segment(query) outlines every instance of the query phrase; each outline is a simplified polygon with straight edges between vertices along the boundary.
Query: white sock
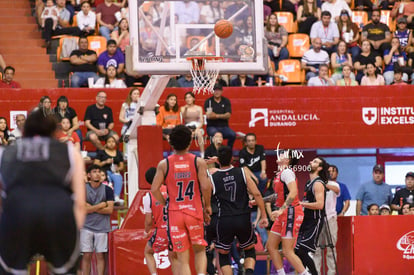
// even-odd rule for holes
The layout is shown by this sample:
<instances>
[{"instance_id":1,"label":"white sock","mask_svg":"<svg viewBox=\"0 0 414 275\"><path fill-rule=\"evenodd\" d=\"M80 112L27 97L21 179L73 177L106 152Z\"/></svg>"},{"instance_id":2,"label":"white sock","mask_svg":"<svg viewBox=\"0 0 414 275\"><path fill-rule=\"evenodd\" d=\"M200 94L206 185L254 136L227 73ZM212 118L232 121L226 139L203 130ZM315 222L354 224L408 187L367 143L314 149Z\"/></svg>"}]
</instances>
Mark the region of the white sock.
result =
<instances>
[{"instance_id":1,"label":"white sock","mask_svg":"<svg viewBox=\"0 0 414 275\"><path fill-rule=\"evenodd\" d=\"M278 275L286 275L285 270L284 272L284 268L283 268L276 270L277 274Z\"/></svg>"}]
</instances>

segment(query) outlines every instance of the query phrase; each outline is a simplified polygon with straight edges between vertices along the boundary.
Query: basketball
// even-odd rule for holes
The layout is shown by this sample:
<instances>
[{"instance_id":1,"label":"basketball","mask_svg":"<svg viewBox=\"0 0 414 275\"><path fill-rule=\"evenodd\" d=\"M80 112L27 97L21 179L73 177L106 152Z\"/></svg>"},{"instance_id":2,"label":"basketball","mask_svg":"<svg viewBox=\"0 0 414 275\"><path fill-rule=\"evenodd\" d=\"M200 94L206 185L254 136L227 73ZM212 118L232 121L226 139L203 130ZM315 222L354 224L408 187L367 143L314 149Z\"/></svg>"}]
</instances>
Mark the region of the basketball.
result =
<instances>
[{"instance_id":1,"label":"basketball","mask_svg":"<svg viewBox=\"0 0 414 275\"><path fill-rule=\"evenodd\" d=\"M214 31L217 36L221 38L227 38L232 35L233 29L233 25L230 21L223 19L221 20L220 20L215 24Z\"/></svg>"}]
</instances>

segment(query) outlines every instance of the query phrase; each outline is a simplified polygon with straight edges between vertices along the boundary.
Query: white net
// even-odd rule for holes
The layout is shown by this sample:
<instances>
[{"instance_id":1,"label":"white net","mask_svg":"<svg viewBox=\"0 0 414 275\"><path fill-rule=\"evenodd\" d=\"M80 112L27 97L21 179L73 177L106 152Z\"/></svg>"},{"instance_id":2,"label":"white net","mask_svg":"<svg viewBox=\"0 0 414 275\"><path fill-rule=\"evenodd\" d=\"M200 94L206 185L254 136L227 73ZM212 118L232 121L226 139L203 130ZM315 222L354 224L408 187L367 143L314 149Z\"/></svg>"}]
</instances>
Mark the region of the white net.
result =
<instances>
[{"instance_id":1,"label":"white net","mask_svg":"<svg viewBox=\"0 0 414 275\"><path fill-rule=\"evenodd\" d=\"M188 59L191 63L190 71L193 79L193 85L194 83L193 92L195 94L199 94L203 93L204 94L213 93L215 83L220 70L218 63L222 62L223 58L222 57L202 56L192 57Z\"/></svg>"}]
</instances>

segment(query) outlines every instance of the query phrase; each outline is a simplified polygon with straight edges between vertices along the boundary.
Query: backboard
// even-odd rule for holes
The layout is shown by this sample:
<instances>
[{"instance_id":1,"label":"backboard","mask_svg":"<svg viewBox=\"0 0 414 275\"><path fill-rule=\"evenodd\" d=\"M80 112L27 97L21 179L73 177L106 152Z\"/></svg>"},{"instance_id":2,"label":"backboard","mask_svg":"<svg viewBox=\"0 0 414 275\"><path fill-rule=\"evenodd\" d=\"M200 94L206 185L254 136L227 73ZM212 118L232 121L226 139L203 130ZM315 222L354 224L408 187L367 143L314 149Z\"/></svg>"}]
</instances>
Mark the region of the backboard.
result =
<instances>
[{"instance_id":1,"label":"backboard","mask_svg":"<svg viewBox=\"0 0 414 275\"><path fill-rule=\"evenodd\" d=\"M184 74L189 74L191 64L186 58L190 56L206 55L224 57L223 61L213 66L219 66L220 74L264 74L267 70L267 51L262 50L264 46L263 21L263 0L254 0L232 1L227 0L215 1L200 0L194 1L157 1L129 0L130 26L130 38L132 49L127 49L127 68L139 74L173 75ZM233 33L229 38L221 39L214 34L214 23L221 19L227 19L233 23Z\"/></svg>"}]
</instances>

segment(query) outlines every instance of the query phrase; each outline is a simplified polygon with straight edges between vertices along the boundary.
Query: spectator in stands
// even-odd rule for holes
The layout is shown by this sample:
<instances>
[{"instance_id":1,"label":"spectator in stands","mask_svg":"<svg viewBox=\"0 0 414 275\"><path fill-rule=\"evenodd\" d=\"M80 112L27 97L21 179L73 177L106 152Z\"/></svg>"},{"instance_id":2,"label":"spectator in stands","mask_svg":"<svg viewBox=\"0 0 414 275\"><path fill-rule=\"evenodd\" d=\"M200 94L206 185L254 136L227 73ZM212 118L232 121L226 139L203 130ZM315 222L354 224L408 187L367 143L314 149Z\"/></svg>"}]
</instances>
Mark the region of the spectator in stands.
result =
<instances>
[{"instance_id":1,"label":"spectator in stands","mask_svg":"<svg viewBox=\"0 0 414 275\"><path fill-rule=\"evenodd\" d=\"M392 85L409 85L402 79L403 75L403 72L401 68L397 66L394 69L394 77Z\"/></svg>"},{"instance_id":2,"label":"spectator in stands","mask_svg":"<svg viewBox=\"0 0 414 275\"><path fill-rule=\"evenodd\" d=\"M186 92L184 97L186 105L185 105L180 108L180 111L183 123L184 124L191 129L193 137L195 137L200 148L200 154L201 158L204 158L204 132L203 128L204 120L203 113L203 109L200 105L195 105L195 96L193 92Z\"/></svg>"},{"instance_id":3,"label":"spectator in stands","mask_svg":"<svg viewBox=\"0 0 414 275\"><path fill-rule=\"evenodd\" d=\"M377 204L377 212L378 210L378 205L386 204L390 203L392 198L391 187L383 181L384 179L384 167L380 164L376 164L373 169L373 180L368 182L361 185L359 189L356 197L357 201L356 210L356 215L367 215L368 206L372 204Z\"/></svg>"},{"instance_id":4,"label":"spectator in stands","mask_svg":"<svg viewBox=\"0 0 414 275\"><path fill-rule=\"evenodd\" d=\"M254 44L255 30L252 16L248 16L247 20L244 25L242 31L242 42L241 40L242 45L253 46Z\"/></svg>"},{"instance_id":5,"label":"spectator in stands","mask_svg":"<svg viewBox=\"0 0 414 275\"><path fill-rule=\"evenodd\" d=\"M224 11L222 5L219 1L210 1L210 3L208 4L204 3L202 7L201 6L200 17L200 23L207 24L214 24L219 20L223 18L224 18Z\"/></svg>"},{"instance_id":6,"label":"spectator in stands","mask_svg":"<svg viewBox=\"0 0 414 275\"><path fill-rule=\"evenodd\" d=\"M7 146L9 142L8 143L10 133L9 130L7 123L7 119L4 117L0 117L0 145Z\"/></svg>"},{"instance_id":7,"label":"spectator in stands","mask_svg":"<svg viewBox=\"0 0 414 275\"><path fill-rule=\"evenodd\" d=\"M105 87L108 88L125 88L127 87L124 81L121 79L117 77L117 71L115 66L111 65L110 64L107 68L105 77L102 77L98 79L94 85L94 87L101 88Z\"/></svg>"},{"instance_id":8,"label":"spectator in stands","mask_svg":"<svg viewBox=\"0 0 414 275\"><path fill-rule=\"evenodd\" d=\"M329 77L329 69L328 65L324 64L321 64L319 67L318 76L312 77L308 80L308 86L334 86L335 84L335 82L330 78Z\"/></svg>"},{"instance_id":9,"label":"spectator in stands","mask_svg":"<svg viewBox=\"0 0 414 275\"><path fill-rule=\"evenodd\" d=\"M319 7L317 7L316 0L304 0L302 5L299 6L297 12L298 32L300 33L304 33L310 35L311 28L313 24L319 20L320 20L321 16L321 11Z\"/></svg>"},{"instance_id":10,"label":"spectator in stands","mask_svg":"<svg viewBox=\"0 0 414 275\"><path fill-rule=\"evenodd\" d=\"M124 169L124 163L123 154L118 150L118 146L117 141L114 137L108 136L105 141L105 145L103 150L98 150L97 155L93 163L103 168L106 172L108 181L113 184L114 188L115 205L122 205L124 202L124 200L120 199L121 191L122 193L123 179L121 173Z\"/></svg>"},{"instance_id":11,"label":"spectator in stands","mask_svg":"<svg viewBox=\"0 0 414 275\"><path fill-rule=\"evenodd\" d=\"M410 203L406 203L402 206L401 213L400 215L410 215Z\"/></svg>"},{"instance_id":12,"label":"spectator in stands","mask_svg":"<svg viewBox=\"0 0 414 275\"><path fill-rule=\"evenodd\" d=\"M412 51L412 47L411 46L413 39L413 35L411 30L407 28L407 18L403 17L402 17L397 20L397 28L395 32L394 33L394 37L396 37L399 39L402 50L408 52Z\"/></svg>"},{"instance_id":13,"label":"spectator in stands","mask_svg":"<svg viewBox=\"0 0 414 275\"><path fill-rule=\"evenodd\" d=\"M100 173L100 167L97 165L92 165L88 167L88 174L89 182L86 183L86 204L87 214L84 226L80 231L80 249L83 254L81 266L82 266L82 274L90 274L91 268L92 254L95 253L96 261L97 274L105 274L105 268L106 262L104 253L108 252L108 234L111 230L111 226L110 217L113 211L114 201L114 192L109 186L103 185Z\"/></svg>"},{"instance_id":14,"label":"spectator in stands","mask_svg":"<svg viewBox=\"0 0 414 275\"><path fill-rule=\"evenodd\" d=\"M51 37L54 36L67 34L68 35L78 36L82 33L78 27L71 27L69 21L70 23L70 13L65 7L65 0L56 0L56 6L58 10L58 24L54 30L53 27L53 18L46 18L44 25L43 36L46 42L44 46L49 48L51 44Z\"/></svg>"},{"instance_id":15,"label":"spectator in stands","mask_svg":"<svg viewBox=\"0 0 414 275\"><path fill-rule=\"evenodd\" d=\"M6 63L2 55L0 53L0 71L2 72L4 71L6 67Z\"/></svg>"},{"instance_id":16,"label":"spectator in stands","mask_svg":"<svg viewBox=\"0 0 414 275\"><path fill-rule=\"evenodd\" d=\"M44 28L45 26L45 22L47 18L51 18L53 22L52 29L55 30L58 24L58 14L59 12L56 6L55 5L53 0L47 0L46 3L46 5L42 12L41 17L41 27Z\"/></svg>"},{"instance_id":17,"label":"spectator in stands","mask_svg":"<svg viewBox=\"0 0 414 275\"><path fill-rule=\"evenodd\" d=\"M316 38L312 40L312 48L305 52L302 58L301 63L301 69L305 70L307 71L306 76L306 80L309 80L310 78L318 75L319 66L322 64L329 64L329 56L327 52L325 51L321 51L322 43L321 39L320 38Z\"/></svg>"},{"instance_id":18,"label":"spectator in stands","mask_svg":"<svg viewBox=\"0 0 414 275\"><path fill-rule=\"evenodd\" d=\"M408 28L413 29L414 27L414 2L413 2L409 0L403 0L399 1L396 1L392 8L391 15L392 18L400 18L405 17L407 18Z\"/></svg>"},{"instance_id":19,"label":"spectator in stands","mask_svg":"<svg viewBox=\"0 0 414 275\"><path fill-rule=\"evenodd\" d=\"M76 133L79 138L81 144L82 142L82 133L79 128L79 123L76 111L72 108L69 105L68 98L65 96L60 96L57 101L56 107L52 110L59 122L60 121L64 118L68 118L70 123L70 127L67 131L69 136L73 135L72 134L72 133Z\"/></svg>"},{"instance_id":20,"label":"spectator in stands","mask_svg":"<svg viewBox=\"0 0 414 275\"><path fill-rule=\"evenodd\" d=\"M22 137L23 133L24 123L25 125L26 118L24 114L17 114L16 117L16 125L17 127L12 131L11 132L9 136L9 144L11 144Z\"/></svg>"},{"instance_id":21,"label":"spectator in stands","mask_svg":"<svg viewBox=\"0 0 414 275\"><path fill-rule=\"evenodd\" d=\"M123 125L121 131L121 138L124 142L123 147L124 155L124 159L127 160L128 156L128 148L127 150L128 143L125 139L125 135L130 126L132 122L132 120L140 106L138 104L140 97L140 92L138 88L135 87L130 90L128 95L124 103L122 104L121 109L119 115L119 121L124 124Z\"/></svg>"},{"instance_id":22,"label":"spectator in stands","mask_svg":"<svg viewBox=\"0 0 414 275\"><path fill-rule=\"evenodd\" d=\"M86 134L86 139L92 142L95 147L99 150L103 150L104 146L101 144L101 140L106 140L109 136L113 136L117 142L119 138L117 134L113 129L114 126L112 109L105 105L106 100L107 96L104 91L98 91L96 98L96 103L87 107L84 118L85 124L88 130Z\"/></svg>"},{"instance_id":23,"label":"spectator in stands","mask_svg":"<svg viewBox=\"0 0 414 275\"><path fill-rule=\"evenodd\" d=\"M18 82L14 81L13 80L14 75L15 73L15 69L11 66L6 66L4 70L3 78L1 82L0 80L0 88L21 88L20 84Z\"/></svg>"},{"instance_id":24,"label":"spectator in stands","mask_svg":"<svg viewBox=\"0 0 414 275\"><path fill-rule=\"evenodd\" d=\"M385 24L380 22L380 10L375 9L372 13L371 22L364 26L362 32L362 40L368 40L370 43L373 51L377 53L378 55L383 56L385 50L390 48L391 35L389 27Z\"/></svg>"},{"instance_id":25,"label":"spectator in stands","mask_svg":"<svg viewBox=\"0 0 414 275\"><path fill-rule=\"evenodd\" d=\"M355 5L356 9L360 10L364 10L369 12L369 13L374 9L378 8L383 9L388 9L389 1L385 0L374 1L368 0L355 0ZM390 0L390 2L394 2L394 0Z\"/></svg>"},{"instance_id":26,"label":"spectator in stands","mask_svg":"<svg viewBox=\"0 0 414 275\"><path fill-rule=\"evenodd\" d=\"M379 211L379 215L391 215L391 210L389 206L390 205L384 204L380 206Z\"/></svg>"},{"instance_id":27,"label":"spectator in stands","mask_svg":"<svg viewBox=\"0 0 414 275\"><path fill-rule=\"evenodd\" d=\"M98 58L97 64L98 68L98 72L103 75L106 75L106 72L107 68L111 65L115 67L117 72L120 76L124 71L125 65L125 59L124 55L121 51L121 50L117 48L117 44L116 41L111 39L107 41L107 50L101 53Z\"/></svg>"},{"instance_id":28,"label":"spectator in stands","mask_svg":"<svg viewBox=\"0 0 414 275\"><path fill-rule=\"evenodd\" d=\"M218 168L220 167L218 161L218 150L223 144L223 136L221 132L217 132L212 136L211 140L211 144L206 149L204 158L210 171L214 171L213 167L214 168Z\"/></svg>"},{"instance_id":29,"label":"spectator in stands","mask_svg":"<svg viewBox=\"0 0 414 275\"><path fill-rule=\"evenodd\" d=\"M100 25L99 30L100 34L106 38L109 42L111 32L115 30L118 24L118 21L115 15L118 12L120 12L120 8L119 6L114 4L114 0L105 0L102 4L98 5L96 9L96 15L97 23Z\"/></svg>"},{"instance_id":30,"label":"spectator in stands","mask_svg":"<svg viewBox=\"0 0 414 275\"><path fill-rule=\"evenodd\" d=\"M160 25L161 18L165 8L166 7L169 5L162 2L164 1L155 0L157 1L153 1L151 7L150 7L148 12L152 17L152 23L155 25Z\"/></svg>"},{"instance_id":31,"label":"spectator in stands","mask_svg":"<svg viewBox=\"0 0 414 275\"><path fill-rule=\"evenodd\" d=\"M173 128L181 123L180 118L180 114L179 107L177 101L177 96L172 93L167 96L167 97L166 101L165 101L163 106L160 107L159 112L157 115L156 120L157 125L162 127L163 136L168 142L169 138L169 134L170 135Z\"/></svg>"},{"instance_id":32,"label":"spectator in stands","mask_svg":"<svg viewBox=\"0 0 414 275\"><path fill-rule=\"evenodd\" d=\"M329 11L322 11L321 16L321 20L314 23L312 26L310 34L310 37L313 41L315 38L320 38L322 42L322 50L326 50L330 56L336 49L336 46L339 41L339 33L337 24L335 22L331 22L331 15Z\"/></svg>"},{"instance_id":33,"label":"spectator in stands","mask_svg":"<svg viewBox=\"0 0 414 275\"><path fill-rule=\"evenodd\" d=\"M281 10L291 12L294 16L295 21L296 19L297 11L300 1L301 0L283 0L282 2L282 6ZM320 5L317 6L320 7Z\"/></svg>"},{"instance_id":34,"label":"spectator in stands","mask_svg":"<svg viewBox=\"0 0 414 275\"><path fill-rule=\"evenodd\" d=\"M337 180L339 171L338 170L337 166L333 165L330 165L329 170L328 168L330 179L333 181L337 182L339 185L340 190L340 194L337 198L336 204L336 208L337 216L344 216L344 215L349 208L350 204L351 197L349 193L349 191L346 185L338 181Z\"/></svg>"},{"instance_id":35,"label":"spectator in stands","mask_svg":"<svg viewBox=\"0 0 414 275\"><path fill-rule=\"evenodd\" d=\"M231 108L231 104L230 100L222 96L223 90L222 85L216 84L214 88L213 96L207 99L204 104L204 111L206 112L207 120L207 128L206 128L208 136L212 137L217 131L221 132L224 138L229 140L227 144L231 149L232 148L236 138L236 134L229 126L229 121L232 112Z\"/></svg>"},{"instance_id":36,"label":"spectator in stands","mask_svg":"<svg viewBox=\"0 0 414 275\"><path fill-rule=\"evenodd\" d=\"M322 14L324 11L328 11L331 15L330 21L331 19L332 21L333 22L339 22L342 10L346 10L349 14L353 13L349 6L345 0L327 0L322 4L321 8Z\"/></svg>"},{"instance_id":37,"label":"spectator in stands","mask_svg":"<svg viewBox=\"0 0 414 275\"><path fill-rule=\"evenodd\" d=\"M344 65L342 68L342 74L343 78L336 81L336 85L339 86L357 86L359 85L357 81L355 79L351 78L352 71L352 67L348 65Z\"/></svg>"},{"instance_id":38,"label":"spectator in stands","mask_svg":"<svg viewBox=\"0 0 414 275\"><path fill-rule=\"evenodd\" d=\"M340 42L339 40L338 46L336 52L332 53L331 58L331 66L333 71L331 77L332 81L335 83L339 80L343 78L342 70L345 65L349 65L352 69L352 63L353 65L351 54L347 52L347 47L346 42L341 40ZM351 72L350 78L355 79L355 75Z\"/></svg>"},{"instance_id":39,"label":"spectator in stands","mask_svg":"<svg viewBox=\"0 0 414 275\"><path fill-rule=\"evenodd\" d=\"M367 215L379 215L379 208L378 204L374 203L367 206Z\"/></svg>"},{"instance_id":40,"label":"spectator in stands","mask_svg":"<svg viewBox=\"0 0 414 275\"><path fill-rule=\"evenodd\" d=\"M370 43L368 40L364 40L363 42L362 40L362 50L360 54L356 58L354 57L355 62L354 63L354 67L357 71L356 80L360 83L361 83L362 77L366 74L367 66L368 63L373 63L378 68L382 67L382 60L380 56L373 52L372 53Z\"/></svg>"},{"instance_id":41,"label":"spectator in stands","mask_svg":"<svg viewBox=\"0 0 414 275\"><path fill-rule=\"evenodd\" d=\"M38 108L42 108L44 113L48 115L50 115L54 114L54 112L51 106L52 105L51 98L48 96L42 96L39 101Z\"/></svg>"},{"instance_id":42,"label":"spectator in stands","mask_svg":"<svg viewBox=\"0 0 414 275\"><path fill-rule=\"evenodd\" d=\"M410 53L409 52L408 66L412 71L413 73L411 75L411 84L413 84L414 86L414 51Z\"/></svg>"},{"instance_id":43,"label":"spectator in stands","mask_svg":"<svg viewBox=\"0 0 414 275\"><path fill-rule=\"evenodd\" d=\"M358 44L360 39L359 28L357 24L352 22L351 18L347 10L342 10L340 14L340 16L338 24L338 28L340 35L340 39L346 42L347 44L348 52L350 52L352 57L353 61L355 61L355 58L360 54L361 50Z\"/></svg>"},{"instance_id":44,"label":"spectator in stands","mask_svg":"<svg viewBox=\"0 0 414 275\"><path fill-rule=\"evenodd\" d=\"M78 27L81 31L83 36L93 35L95 32L96 20L96 16L95 12L91 11L91 5L89 1L83 1L81 4L81 12L76 13L77 21L77 25Z\"/></svg>"},{"instance_id":45,"label":"spectator in stands","mask_svg":"<svg viewBox=\"0 0 414 275\"><path fill-rule=\"evenodd\" d=\"M88 49L88 41L86 37L80 37L78 43L80 49L73 50L70 56L70 62L72 66L72 70L73 74L71 80L71 87L77 88L83 86L88 86L88 78L93 78L93 82L97 81L100 78L97 74L97 69L96 65L97 61L97 55L95 51Z\"/></svg>"},{"instance_id":46,"label":"spectator in stands","mask_svg":"<svg viewBox=\"0 0 414 275\"><path fill-rule=\"evenodd\" d=\"M414 172L411 172L411 171L406 174L405 179L405 188L402 188L396 191L393 199L391 203L391 207L393 210L397 210L401 215L402 211L402 207L406 204L410 204L414 203Z\"/></svg>"},{"instance_id":47,"label":"spectator in stands","mask_svg":"<svg viewBox=\"0 0 414 275\"><path fill-rule=\"evenodd\" d=\"M144 54L155 54L158 38L156 34L156 31L158 31L158 27L151 26L152 22L152 17L149 13L145 13L145 17L144 22L139 28L140 38L140 42L142 49L139 50L143 50ZM177 3L179 2L174 2ZM181 12L180 15L181 17Z\"/></svg>"},{"instance_id":48,"label":"spectator in stands","mask_svg":"<svg viewBox=\"0 0 414 275\"><path fill-rule=\"evenodd\" d=\"M243 87L250 86L256 86L256 84L254 80L249 76L245 74L241 74L236 76L230 80L230 84L229 86Z\"/></svg>"},{"instance_id":49,"label":"spectator in stands","mask_svg":"<svg viewBox=\"0 0 414 275\"><path fill-rule=\"evenodd\" d=\"M385 65L384 72L385 85L389 85L393 82L394 78L394 68L398 67L403 70L407 63L408 59L406 53L401 49L400 45L400 41L397 37L393 37L391 41L391 49L386 49L384 52L384 61ZM402 77L403 81L408 81L408 74L404 73Z\"/></svg>"},{"instance_id":50,"label":"spectator in stands","mask_svg":"<svg viewBox=\"0 0 414 275\"><path fill-rule=\"evenodd\" d=\"M364 77L363 75L361 82L361 86L372 86L385 85L385 81L383 76L382 75L378 73L377 69L374 63L368 63L366 66L366 73Z\"/></svg>"},{"instance_id":51,"label":"spectator in stands","mask_svg":"<svg viewBox=\"0 0 414 275\"><path fill-rule=\"evenodd\" d=\"M276 72L278 69L278 65L280 60L289 59L289 53L286 47L288 40L288 34L286 30L283 26L278 23L278 19L276 14L271 14L266 25L265 31L264 35L268 42L268 54L270 58L274 63Z\"/></svg>"},{"instance_id":52,"label":"spectator in stands","mask_svg":"<svg viewBox=\"0 0 414 275\"><path fill-rule=\"evenodd\" d=\"M229 18L232 16L247 4L243 1L237 0L239 1L235 1L234 4L232 4L226 7L225 10L224 18ZM246 22L247 18L249 15L249 9L247 8L235 18L235 21L241 21Z\"/></svg>"},{"instance_id":53,"label":"spectator in stands","mask_svg":"<svg viewBox=\"0 0 414 275\"><path fill-rule=\"evenodd\" d=\"M271 13L273 13L281 10L280 4L278 0L264 0L263 2L264 6L266 6L270 7L271 11Z\"/></svg>"},{"instance_id":54,"label":"spectator in stands","mask_svg":"<svg viewBox=\"0 0 414 275\"><path fill-rule=\"evenodd\" d=\"M179 87L193 87L194 85L193 79L191 74L185 74L177 79L178 88Z\"/></svg>"},{"instance_id":55,"label":"spectator in stands","mask_svg":"<svg viewBox=\"0 0 414 275\"><path fill-rule=\"evenodd\" d=\"M117 45L125 55L125 47L129 45L130 43L129 25L127 20L128 19L124 18L119 22L119 28L115 30L111 33L111 38L116 41Z\"/></svg>"},{"instance_id":56,"label":"spectator in stands","mask_svg":"<svg viewBox=\"0 0 414 275\"><path fill-rule=\"evenodd\" d=\"M79 137L76 132L70 131L71 127L71 123L69 119L65 117L60 120L60 125L58 133L57 131L56 137L59 141L64 143L71 142L77 150L80 150L81 146L80 145L80 141Z\"/></svg>"}]
</instances>

